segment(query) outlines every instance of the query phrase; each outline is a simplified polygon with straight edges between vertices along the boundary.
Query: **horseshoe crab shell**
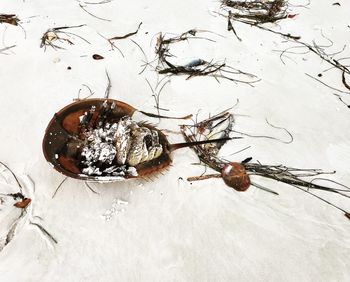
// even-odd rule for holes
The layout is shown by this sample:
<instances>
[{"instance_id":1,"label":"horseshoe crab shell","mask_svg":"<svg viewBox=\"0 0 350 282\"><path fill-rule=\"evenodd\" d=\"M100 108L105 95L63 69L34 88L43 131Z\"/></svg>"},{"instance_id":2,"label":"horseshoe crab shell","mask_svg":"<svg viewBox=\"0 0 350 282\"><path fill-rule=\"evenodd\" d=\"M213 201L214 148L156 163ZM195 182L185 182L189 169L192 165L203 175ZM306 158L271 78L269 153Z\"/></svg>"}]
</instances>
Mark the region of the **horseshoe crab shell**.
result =
<instances>
[{"instance_id":1,"label":"horseshoe crab shell","mask_svg":"<svg viewBox=\"0 0 350 282\"><path fill-rule=\"evenodd\" d=\"M86 175L82 170L80 150L85 138L84 133L88 128L93 129L106 122L110 123L118 123L123 117L132 117L136 109L129 105L123 102L111 99L87 99L75 102L68 105L55 114L49 123L45 132L42 145L44 155L47 161L59 172L71 178L93 181L104 182L111 182L128 178L143 177L162 170L171 164L170 151L171 153L171 147L165 135L158 129L153 126L146 123L139 123L140 126L158 134L159 142L163 149L160 155L153 159L136 164L131 172L122 173L119 175Z\"/></svg>"}]
</instances>

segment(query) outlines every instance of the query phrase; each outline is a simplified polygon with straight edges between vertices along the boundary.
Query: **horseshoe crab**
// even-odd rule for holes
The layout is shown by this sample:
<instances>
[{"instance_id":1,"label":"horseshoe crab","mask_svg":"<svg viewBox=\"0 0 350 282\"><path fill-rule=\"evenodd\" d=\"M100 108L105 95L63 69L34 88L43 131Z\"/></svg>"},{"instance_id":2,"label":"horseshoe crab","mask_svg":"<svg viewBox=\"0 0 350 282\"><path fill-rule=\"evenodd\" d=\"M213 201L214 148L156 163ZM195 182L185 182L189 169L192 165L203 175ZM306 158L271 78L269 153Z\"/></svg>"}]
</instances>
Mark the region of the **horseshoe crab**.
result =
<instances>
[{"instance_id":1,"label":"horseshoe crab","mask_svg":"<svg viewBox=\"0 0 350 282\"><path fill-rule=\"evenodd\" d=\"M172 161L171 156L172 151L185 147L228 140L233 138L225 138L174 144L170 144L163 132L147 122L136 122L132 120L133 114L138 110L123 102L112 99L98 98L78 101L68 105L56 113L48 125L44 136L42 145L45 158L55 169L66 176L87 181L110 182L132 178L142 178L161 171L169 167ZM140 111L138 111L148 116L155 117L164 117ZM180 119L185 119L191 116L187 116Z\"/></svg>"}]
</instances>

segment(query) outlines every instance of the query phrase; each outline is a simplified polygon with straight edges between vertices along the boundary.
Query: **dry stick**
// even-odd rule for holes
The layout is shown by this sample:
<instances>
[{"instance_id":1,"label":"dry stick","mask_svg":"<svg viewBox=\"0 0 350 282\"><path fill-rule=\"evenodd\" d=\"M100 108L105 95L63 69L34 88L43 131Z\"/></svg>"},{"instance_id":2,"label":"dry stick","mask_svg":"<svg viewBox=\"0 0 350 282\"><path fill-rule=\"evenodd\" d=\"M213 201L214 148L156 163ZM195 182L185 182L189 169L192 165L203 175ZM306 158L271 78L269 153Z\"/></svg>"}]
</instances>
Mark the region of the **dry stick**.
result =
<instances>
[{"instance_id":1,"label":"dry stick","mask_svg":"<svg viewBox=\"0 0 350 282\"><path fill-rule=\"evenodd\" d=\"M192 182L192 181L196 181L205 180L211 178L220 178L223 176L220 174L208 174L206 175L199 176L189 177L188 176L187 181Z\"/></svg>"},{"instance_id":2,"label":"dry stick","mask_svg":"<svg viewBox=\"0 0 350 282\"><path fill-rule=\"evenodd\" d=\"M111 22L111 20L102 18L95 15L86 10L81 4L79 4L80 8L93 17L94 17L100 20Z\"/></svg>"},{"instance_id":3,"label":"dry stick","mask_svg":"<svg viewBox=\"0 0 350 282\"><path fill-rule=\"evenodd\" d=\"M108 38L104 37L103 35L98 32L97 32L99 35L107 41L108 41L111 46L112 49L110 50L113 50L113 48L116 48L122 56L123 58L125 57L123 53L120 49L121 48L119 48L111 42L110 42Z\"/></svg>"},{"instance_id":4,"label":"dry stick","mask_svg":"<svg viewBox=\"0 0 350 282\"><path fill-rule=\"evenodd\" d=\"M110 44L113 51L113 48L117 48L118 50L124 58L124 54L121 51L112 41L117 40L125 39L134 35L138 33L139 30L141 25L142 25L142 22L140 22L136 31L129 33L126 34L122 36L117 36L110 38L109 39L104 37L100 34L100 36L101 36L107 40ZM140 46L140 45L135 42L136 41L130 40L136 45L137 45L142 52L146 58L147 59L146 55L143 50ZM141 71L141 72L142 73L144 70Z\"/></svg>"}]
</instances>

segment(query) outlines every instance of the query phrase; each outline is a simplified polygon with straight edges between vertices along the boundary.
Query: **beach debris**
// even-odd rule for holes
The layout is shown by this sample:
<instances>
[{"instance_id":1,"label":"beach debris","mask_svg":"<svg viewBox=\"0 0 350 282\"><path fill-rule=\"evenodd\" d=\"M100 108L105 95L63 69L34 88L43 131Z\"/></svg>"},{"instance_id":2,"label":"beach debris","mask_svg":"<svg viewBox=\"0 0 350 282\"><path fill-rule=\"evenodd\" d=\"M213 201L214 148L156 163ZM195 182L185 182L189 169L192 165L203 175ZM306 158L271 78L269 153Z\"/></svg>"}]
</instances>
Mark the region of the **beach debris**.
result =
<instances>
[{"instance_id":1,"label":"beach debris","mask_svg":"<svg viewBox=\"0 0 350 282\"><path fill-rule=\"evenodd\" d=\"M205 60L201 58L196 58L190 61L186 64L180 65L170 62L170 58L175 57L170 51L170 46L181 41L187 41L197 39L206 40L211 42L215 42L214 40L203 36L212 32L203 30L191 29L177 36L169 37L167 34L159 33L157 40L156 49L155 49L157 65L154 69L160 74L169 76L176 75L185 75L187 80L194 77L205 76L209 76L214 78L219 81L220 78L232 81L238 83L243 83L251 86L260 80L254 75L234 68L228 65L225 61ZM197 34L204 34L202 37Z\"/></svg>"},{"instance_id":2,"label":"beach debris","mask_svg":"<svg viewBox=\"0 0 350 282\"><path fill-rule=\"evenodd\" d=\"M289 167L282 165L268 165L258 162L252 162L252 158L249 157L240 162L231 161L219 156L220 149L225 143L225 141L207 144L192 146L198 157L203 164L218 172L214 174L205 174L198 176L188 178L188 181L194 181L203 180L211 178L223 178L226 185L233 188L238 191L246 191L250 185L254 186L259 189L278 195L278 193L251 180L252 177L263 177L287 184L317 198L343 212L346 217L350 219L350 214L346 210L322 197L315 193L319 191L332 193L344 198L350 198L350 187L321 176L326 175L334 174L335 171L328 172L320 169L306 169ZM181 131L184 137L187 142L194 142L200 140L209 140L212 138L229 138L231 132L233 132L234 119L232 114L228 111L224 111L209 118L191 125L181 125ZM333 187L323 185L319 182L330 183Z\"/></svg>"},{"instance_id":3,"label":"beach debris","mask_svg":"<svg viewBox=\"0 0 350 282\"><path fill-rule=\"evenodd\" d=\"M18 17L16 16L18 15L12 14L0 14L0 23L5 23L16 26L19 26L20 21Z\"/></svg>"},{"instance_id":4,"label":"beach debris","mask_svg":"<svg viewBox=\"0 0 350 282\"><path fill-rule=\"evenodd\" d=\"M76 37L84 41L89 44L91 43L79 35L78 35L69 31L67 31L67 29L78 28L85 26L85 24L81 24L83 25L71 26L65 26L53 28L48 29L43 35L41 38L40 48L44 48L45 51L47 46L49 46L55 49L65 49L65 48L58 45L54 42L65 42L69 44L70 45L74 45L73 40L72 42L72 37Z\"/></svg>"},{"instance_id":5,"label":"beach debris","mask_svg":"<svg viewBox=\"0 0 350 282\"><path fill-rule=\"evenodd\" d=\"M56 239L52 240L52 235L39 223L35 222L37 217L33 216L32 197L27 197L26 194L28 195L34 191L34 183L28 176L22 177L20 181L14 172L4 163L0 161L0 174L1 178L0 185L0 252L12 241L17 233L22 229L24 225L28 223L32 225L36 225L45 236L53 242L57 243Z\"/></svg>"},{"instance_id":6,"label":"beach debris","mask_svg":"<svg viewBox=\"0 0 350 282\"><path fill-rule=\"evenodd\" d=\"M119 36L115 36L108 39L108 41L111 45L112 49L114 48L112 47L116 47L113 42L113 41L125 39L137 34L142 24L142 22L140 22L136 30L132 32L128 33L124 35Z\"/></svg>"},{"instance_id":7,"label":"beach debris","mask_svg":"<svg viewBox=\"0 0 350 282\"><path fill-rule=\"evenodd\" d=\"M137 34L142 24L142 22L140 22L136 30L132 32L127 33L123 35L118 36L114 36L110 38L105 37L105 36L100 33L97 33L103 38L110 44L111 50L117 49L123 58L124 57L125 57L123 53L120 48L116 45L114 41L126 39L133 36ZM146 56L143 50L140 45L136 42L134 40L130 39L141 51L145 57L147 57Z\"/></svg>"}]
</instances>

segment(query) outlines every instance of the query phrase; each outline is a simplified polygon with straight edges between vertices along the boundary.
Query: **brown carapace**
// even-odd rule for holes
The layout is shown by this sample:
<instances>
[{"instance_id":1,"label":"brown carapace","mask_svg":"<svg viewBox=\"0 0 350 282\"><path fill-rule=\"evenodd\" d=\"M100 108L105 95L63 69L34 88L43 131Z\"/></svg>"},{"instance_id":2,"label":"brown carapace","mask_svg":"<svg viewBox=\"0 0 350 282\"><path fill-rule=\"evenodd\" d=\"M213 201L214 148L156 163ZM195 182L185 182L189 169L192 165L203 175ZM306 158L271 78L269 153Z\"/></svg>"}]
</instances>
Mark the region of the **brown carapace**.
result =
<instances>
[{"instance_id":1,"label":"brown carapace","mask_svg":"<svg viewBox=\"0 0 350 282\"><path fill-rule=\"evenodd\" d=\"M227 164L222 168L221 175L226 185L233 188L238 191L246 191L249 187L251 185L249 176L246 171L245 167L240 163L234 162L230 162L232 163Z\"/></svg>"},{"instance_id":2,"label":"brown carapace","mask_svg":"<svg viewBox=\"0 0 350 282\"><path fill-rule=\"evenodd\" d=\"M130 178L142 178L161 171L170 166L172 161L171 156L171 152L180 148L213 142L222 141L223 139L173 144L169 143L166 136L158 129L152 125L144 122L137 123L137 125L158 135L158 142L162 148L162 152L157 157L146 161L140 162L133 166L133 173L127 173L119 175L114 175L102 173L101 175L83 173L83 169L82 164L84 160L82 152L82 148L86 143L87 137L86 132L96 129L100 129L106 124L118 123L128 117L132 117L134 113L139 110L123 102L111 99L85 99L70 104L56 113L50 122L46 130L42 145L45 158L59 172L69 177L90 181L109 182ZM120 165L115 158L110 165L118 168L123 167L124 171L128 171L128 164ZM162 117L140 111L138 111L146 115L154 117ZM225 141L231 138L224 138Z\"/></svg>"}]
</instances>

